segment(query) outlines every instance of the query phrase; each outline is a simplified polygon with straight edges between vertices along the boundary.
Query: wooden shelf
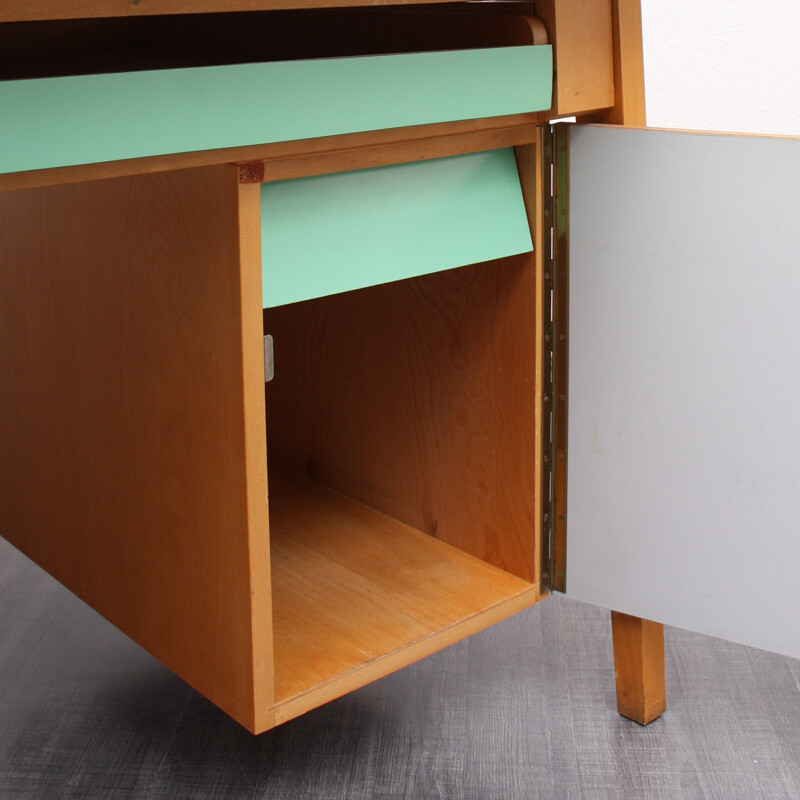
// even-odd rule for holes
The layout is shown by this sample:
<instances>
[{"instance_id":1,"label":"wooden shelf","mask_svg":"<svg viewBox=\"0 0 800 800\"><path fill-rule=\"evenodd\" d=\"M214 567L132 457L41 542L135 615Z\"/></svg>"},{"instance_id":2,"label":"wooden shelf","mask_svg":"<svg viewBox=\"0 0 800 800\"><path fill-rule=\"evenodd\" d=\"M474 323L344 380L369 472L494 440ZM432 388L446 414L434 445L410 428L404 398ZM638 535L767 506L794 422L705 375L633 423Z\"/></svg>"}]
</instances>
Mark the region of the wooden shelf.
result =
<instances>
[{"instance_id":1,"label":"wooden shelf","mask_svg":"<svg viewBox=\"0 0 800 800\"><path fill-rule=\"evenodd\" d=\"M538 586L514 576L292 472L270 468L270 532L271 544L276 713L278 722L288 719L439 649L537 601Z\"/></svg>"}]
</instances>

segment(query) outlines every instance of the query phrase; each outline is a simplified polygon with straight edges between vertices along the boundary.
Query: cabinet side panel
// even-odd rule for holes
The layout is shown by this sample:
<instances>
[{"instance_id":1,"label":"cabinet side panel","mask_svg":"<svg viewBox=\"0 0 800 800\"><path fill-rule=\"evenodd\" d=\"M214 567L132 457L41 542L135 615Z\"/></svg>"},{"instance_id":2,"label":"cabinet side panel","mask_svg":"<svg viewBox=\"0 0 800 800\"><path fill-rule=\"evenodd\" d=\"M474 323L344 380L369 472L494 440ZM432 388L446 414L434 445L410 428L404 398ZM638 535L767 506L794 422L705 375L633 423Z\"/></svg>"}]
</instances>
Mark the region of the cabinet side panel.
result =
<instances>
[{"instance_id":1,"label":"cabinet side panel","mask_svg":"<svg viewBox=\"0 0 800 800\"><path fill-rule=\"evenodd\" d=\"M242 289L237 172L233 167L208 169L0 194L0 374L0 500L3 536L246 727L254 728L253 608L263 606L268 584L251 585L248 529L253 542L267 537L265 500L248 483L247 437L264 440L263 432L244 422L264 396L244 385Z\"/></svg>"},{"instance_id":2,"label":"cabinet side panel","mask_svg":"<svg viewBox=\"0 0 800 800\"><path fill-rule=\"evenodd\" d=\"M240 265L240 297L243 367L242 375L248 522L249 584L250 589L254 719L251 729L258 733L274 726L276 717L273 710L275 682L270 538L269 533L267 469L266 418L264 398L265 368L261 288L261 194L259 184L243 184L238 187Z\"/></svg>"}]
</instances>

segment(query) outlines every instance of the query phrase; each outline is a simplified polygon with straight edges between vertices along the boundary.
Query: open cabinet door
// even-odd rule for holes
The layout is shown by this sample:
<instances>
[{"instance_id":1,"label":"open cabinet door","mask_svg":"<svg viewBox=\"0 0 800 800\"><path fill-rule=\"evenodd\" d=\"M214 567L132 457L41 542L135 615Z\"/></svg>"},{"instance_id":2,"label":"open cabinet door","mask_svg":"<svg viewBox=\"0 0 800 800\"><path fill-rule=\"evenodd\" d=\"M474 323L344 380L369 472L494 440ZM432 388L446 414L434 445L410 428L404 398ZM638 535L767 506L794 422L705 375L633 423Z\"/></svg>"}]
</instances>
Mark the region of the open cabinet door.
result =
<instances>
[{"instance_id":1,"label":"open cabinet door","mask_svg":"<svg viewBox=\"0 0 800 800\"><path fill-rule=\"evenodd\" d=\"M567 525L567 595L637 616L800 657L800 167L800 139L573 126L570 132L569 175L570 314Z\"/></svg>"}]
</instances>

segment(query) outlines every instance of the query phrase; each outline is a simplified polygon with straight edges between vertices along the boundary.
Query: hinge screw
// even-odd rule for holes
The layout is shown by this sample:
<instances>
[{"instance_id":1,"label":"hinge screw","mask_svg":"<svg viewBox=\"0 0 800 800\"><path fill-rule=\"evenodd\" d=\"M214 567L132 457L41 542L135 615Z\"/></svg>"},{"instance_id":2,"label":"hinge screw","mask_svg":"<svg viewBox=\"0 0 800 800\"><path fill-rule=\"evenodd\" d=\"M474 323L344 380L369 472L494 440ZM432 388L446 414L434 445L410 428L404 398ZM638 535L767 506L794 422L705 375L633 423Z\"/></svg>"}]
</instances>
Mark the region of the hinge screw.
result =
<instances>
[{"instance_id":1,"label":"hinge screw","mask_svg":"<svg viewBox=\"0 0 800 800\"><path fill-rule=\"evenodd\" d=\"M549 395L545 395L543 399L544 404L545 403L549 403L550 401L550 397Z\"/></svg>"}]
</instances>

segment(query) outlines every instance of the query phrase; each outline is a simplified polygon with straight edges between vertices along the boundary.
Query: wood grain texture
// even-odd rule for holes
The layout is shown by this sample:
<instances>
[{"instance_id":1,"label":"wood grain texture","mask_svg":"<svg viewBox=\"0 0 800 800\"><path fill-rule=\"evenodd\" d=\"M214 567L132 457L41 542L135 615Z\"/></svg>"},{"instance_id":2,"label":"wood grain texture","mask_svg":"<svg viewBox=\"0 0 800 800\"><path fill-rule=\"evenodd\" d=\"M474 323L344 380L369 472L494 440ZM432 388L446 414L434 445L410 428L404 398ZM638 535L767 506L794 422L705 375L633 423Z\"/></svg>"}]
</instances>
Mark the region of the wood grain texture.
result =
<instances>
[{"instance_id":1,"label":"wood grain texture","mask_svg":"<svg viewBox=\"0 0 800 800\"><path fill-rule=\"evenodd\" d=\"M264 722L254 705L255 697L264 709L270 703L269 601L263 403L257 251L239 246L243 226L258 229L257 187L240 187L235 167L217 168L1 194L0 202L0 370L6 377L0 384L0 492L5 537L245 726L254 729Z\"/></svg>"},{"instance_id":2,"label":"wood grain texture","mask_svg":"<svg viewBox=\"0 0 800 800\"><path fill-rule=\"evenodd\" d=\"M378 510L529 581L535 580L538 556L535 546L536 508L535 462L537 457L534 421L536 410L536 271L532 253L502 260L265 311L265 332L274 335L276 376L266 389L270 456Z\"/></svg>"},{"instance_id":3,"label":"wood grain texture","mask_svg":"<svg viewBox=\"0 0 800 800\"><path fill-rule=\"evenodd\" d=\"M296 474L271 468L270 522L271 526L276 685L275 692L277 722L283 721L367 683L436 650L538 600L537 587Z\"/></svg>"},{"instance_id":4,"label":"wood grain texture","mask_svg":"<svg viewBox=\"0 0 800 800\"><path fill-rule=\"evenodd\" d=\"M276 181L312 175L327 174L449 156L455 154L468 153L519 145L532 141L537 137L540 126L529 124L438 136L427 138L341 148L325 152L313 152L274 158L268 161L259 162L263 181Z\"/></svg>"},{"instance_id":5,"label":"wood grain texture","mask_svg":"<svg viewBox=\"0 0 800 800\"><path fill-rule=\"evenodd\" d=\"M269 536L265 409L263 391L265 372L261 302L261 242L260 193L258 184L240 185L238 191L239 305L220 306L217 313L241 317L242 367L243 396L241 400L244 428L244 462L225 465L232 473L242 475L243 468L246 494L247 524L244 529L231 529L224 532L222 547L228 547L230 542L246 534L249 572L247 585L250 592L250 625L253 721L250 731L261 732L274 725L274 716L269 709L274 700L275 678L272 627L273 618L272 603L271 557ZM230 498L221 493L216 500L221 503L230 503ZM238 396L230 392L227 399L241 403ZM220 585L219 591L230 592L230 586ZM243 625L248 621L239 618L238 624ZM214 431L212 435L220 435L222 431Z\"/></svg>"},{"instance_id":6,"label":"wood grain texture","mask_svg":"<svg viewBox=\"0 0 800 800\"><path fill-rule=\"evenodd\" d=\"M642 34L642 21L640 0L612 0L613 26L614 89L615 93L614 107L609 110L593 116L589 121L623 125L630 127L644 127L646 123Z\"/></svg>"},{"instance_id":7,"label":"wood grain texture","mask_svg":"<svg viewBox=\"0 0 800 800\"><path fill-rule=\"evenodd\" d=\"M662 624L613 611L611 615L615 669L617 700L619 713L643 725L647 725L662 714L666 707L664 637Z\"/></svg>"},{"instance_id":8,"label":"wood grain texture","mask_svg":"<svg viewBox=\"0 0 800 800\"><path fill-rule=\"evenodd\" d=\"M555 84L552 117L579 115L614 105L615 98L611 0L539 0L536 4L537 14L545 24L554 47Z\"/></svg>"}]
</instances>

